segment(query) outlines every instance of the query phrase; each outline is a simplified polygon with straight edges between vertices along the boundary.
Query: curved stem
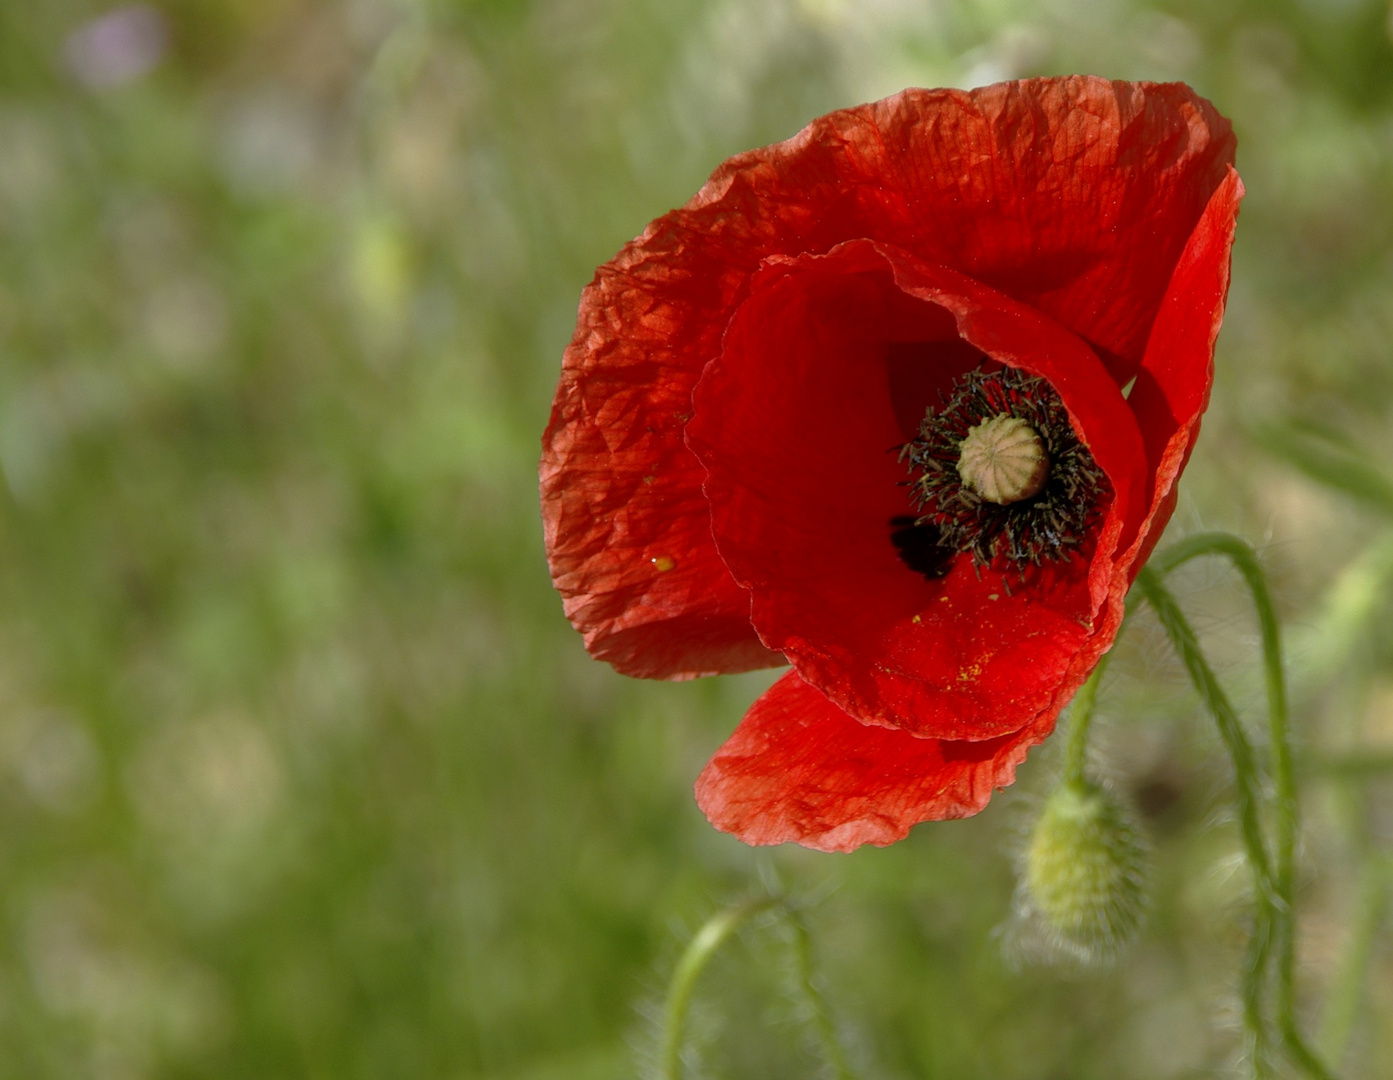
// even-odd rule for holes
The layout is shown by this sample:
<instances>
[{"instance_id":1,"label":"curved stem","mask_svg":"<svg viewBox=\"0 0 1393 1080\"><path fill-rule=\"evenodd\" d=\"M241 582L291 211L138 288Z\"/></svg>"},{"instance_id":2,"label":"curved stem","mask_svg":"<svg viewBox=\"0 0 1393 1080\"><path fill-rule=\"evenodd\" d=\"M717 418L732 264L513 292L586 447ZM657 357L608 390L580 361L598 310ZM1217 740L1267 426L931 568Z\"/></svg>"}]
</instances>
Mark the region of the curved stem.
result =
<instances>
[{"instance_id":1,"label":"curved stem","mask_svg":"<svg viewBox=\"0 0 1393 1080\"><path fill-rule=\"evenodd\" d=\"M1233 764L1241 835L1253 876L1255 896L1255 923L1243 985L1245 1023L1255 1064L1262 1076L1266 1067L1267 1030L1264 1015L1265 977L1276 904L1271 865L1261 826L1258 771L1252 747L1234 709L1198 644L1198 639L1171 592L1165 587L1160 571L1146 565L1139 573L1135 583L1157 616L1193 682L1208 712L1214 719Z\"/></svg>"},{"instance_id":2,"label":"curved stem","mask_svg":"<svg viewBox=\"0 0 1393 1080\"><path fill-rule=\"evenodd\" d=\"M1271 762L1275 797L1272 817L1274 834L1274 871L1272 884L1276 902L1273 913L1274 944L1277 960L1277 1021L1287 1053L1310 1075L1328 1080L1331 1075L1304 1040L1295 1019L1295 852L1299 821L1295 770L1291 751L1289 716L1279 622L1264 572L1252 547L1236 537L1222 533L1198 534L1168 549L1156 561L1162 575L1198 556L1214 554L1228 558L1243 577L1251 593L1261 637L1268 710Z\"/></svg>"},{"instance_id":3,"label":"curved stem","mask_svg":"<svg viewBox=\"0 0 1393 1080\"><path fill-rule=\"evenodd\" d=\"M792 948L795 965L795 988L807 1008L811 1025L835 1080L856 1080L836 1033L836 1026L830 1009L816 982L813 971L810 934L797 912L781 899L767 898L751 901L717 913L702 926L680 958L670 982L663 1017L659 1072L659 1080L683 1080L682 1056L687 1018L697 981L710 960L728 938L751 918L776 909L786 918L792 929Z\"/></svg>"},{"instance_id":4,"label":"curved stem","mask_svg":"<svg viewBox=\"0 0 1393 1080\"><path fill-rule=\"evenodd\" d=\"M1290 748L1288 707L1281 649L1280 627L1265 576L1252 548L1238 538L1222 533L1208 533L1194 536L1167 550L1156 560L1160 573L1165 574L1196 557L1217 553L1230 559L1243 577L1251 592L1260 630L1271 737L1272 768L1276 802L1274 817L1275 834L1274 853L1275 866L1274 885L1280 900L1290 911L1294 881L1294 855L1298 816L1295 776Z\"/></svg>"},{"instance_id":5,"label":"curved stem","mask_svg":"<svg viewBox=\"0 0 1393 1080\"><path fill-rule=\"evenodd\" d=\"M717 913L702 926L681 956L670 982L663 1014L659 1080L681 1080L683 1073L681 1056L685 1037L686 1022L697 980L710 960L726 940L748 920L779 905L779 900L768 898L749 902Z\"/></svg>"},{"instance_id":6,"label":"curved stem","mask_svg":"<svg viewBox=\"0 0 1393 1080\"><path fill-rule=\"evenodd\" d=\"M1245 849L1254 870L1255 883L1262 897L1270 901L1273 890L1273 875L1260 819L1259 778L1254 751L1233 707L1199 646L1197 637L1174 597L1163 583L1160 572L1147 565L1138 574L1136 584L1155 612L1189 674L1206 708L1213 717L1234 764L1240 823Z\"/></svg>"}]
</instances>

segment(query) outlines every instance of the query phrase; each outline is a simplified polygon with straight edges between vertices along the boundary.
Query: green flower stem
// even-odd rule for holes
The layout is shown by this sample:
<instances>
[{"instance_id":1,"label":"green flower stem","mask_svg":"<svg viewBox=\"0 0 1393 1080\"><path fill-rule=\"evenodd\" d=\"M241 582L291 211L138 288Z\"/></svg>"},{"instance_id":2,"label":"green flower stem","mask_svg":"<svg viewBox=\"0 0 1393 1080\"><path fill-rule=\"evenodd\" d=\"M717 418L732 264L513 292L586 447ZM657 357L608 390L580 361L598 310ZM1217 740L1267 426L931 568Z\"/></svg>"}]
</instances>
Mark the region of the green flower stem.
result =
<instances>
[{"instance_id":1,"label":"green flower stem","mask_svg":"<svg viewBox=\"0 0 1393 1080\"><path fill-rule=\"evenodd\" d=\"M1252 1056L1259 1077L1267 1074L1267 1026L1265 1016L1265 974L1269 955L1276 904L1271 866L1262 830L1259 799L1260 781L1253 750L1234 710L1200 648L1198 640L1175 599L1163 582L1161 571L1148 565L1139 572L1135 584L1153 609L1192 680L1207 710L1213 717L1233 763L1241 835L1254 880L1255 906L1253 937L1250 942L1243 986L1244 1017Z\"/></svg>"},{"instance_id":2,"label":"green flower stem","mask_svg":"<svg viewBox=\"0 0 1393 1080\"><path fill-rule=\"evenodd\" d=\"M717 913L702 926L680 958L670 982L663 1016L659 1080L683 1080L682 1052L685 1040L686 1022L697 981L711 959L727 939L750 919L769 911L778 911L788 922L792 931L792 948L795 965L795 988L803 1003L825 1058L836 1080L856 1080L836 1033L835 1023L825 998L817 986L813 971L810 934L798 914L784 901L772 897L748 902Z\"/></svg>"},{"instance_id":3,"label":"green flower stem","mask_svg":"<svg viewBox=\"0 0 1393 1080\"><path fill-rule=\"evenodd\" d=\"M1223 555L1231 560L1244 578L1252 594L1261 636L1271 739L1272 768L1276 800L1274 823L1276 836L1274 845L1275 873L1273 882L1280 902L1291 910L1294 878L1294 855L1298 816L1295 779L1290 748L1288 710L1280 638L1280 628L1264 574L1254 552L1246 543L1228 534L1208 533L1192 537L1170 548L1155 560L1159 573L1164 575L1194 558L1211 554Z\"/></svg>"},{"instance_id":4,"label":"green flower stem","mask_svg":"<svg viewBox=\"0 0 1393 1080\"><path fill-rule=\"evenodd\" d=\"M1253 868L1260 899L1270 901L1273 888L1273 875L1261 823L1259 774L1253 749L1233 707L1199 646L1198 639L1174 597L1163 583L1161 572L1148 565L1139 572L1136 584L1152 607L1191 678L1206 708L1215 719L1221 737L1234 764L1240 824L1246 852Z\"/></svg>"},{"instance_id":5,"label":"green flower stem","mask_svg":"<svg viewBox=\"0 0 1393 1080\"><path fill-rule=\"evenodd\" d=\"M1272 818L1274 835L1272 888L1275 895L1272 927L1277 964L1277 1023L1287 1052L1309 1075L1327 1080L1332 1076L1303 1039L1296 1021L1295 988L1295 852L1299 821L1295 772L1290 743L1290 728L1279 622L1263 570L1254 550L1242 540L1225 533L1198 534L1168 549L1154 562L1162 575L1197 557L1217 554L1230 560L1245 580L1251 593L1261 637L1267 699L1274 800Z\"/></svg>"},{"instance_id":6,"label":"green flower stem","mask_svg":"<svg viewBox=\"0 0 1393 1080\"><path fill-rule=\"evenodd\" d=\"M660 1056L660 1080L681 1080L683 1073L681 1056L685 1038L686 1022L698 978L723 943L748 920L780 905L780 900L767 898L750 902L716 913L699 930L682 955L670 981L663 1016Z\"/></svg>"},{"instance_id":7,"label":"green flower stem","mask_svg":"<svg viewBox=\"0 0 1393 1080\"><path fill-rule=\"evenodd\" d=\"M1066 746L1061 783L1079 786L1085 782L1086 776L1088 736L1095 710L1099 687L1110 653L1103 654L1090 676L1076 694L1070 707L1068 740Z\"/></svg>"}]
</instances>

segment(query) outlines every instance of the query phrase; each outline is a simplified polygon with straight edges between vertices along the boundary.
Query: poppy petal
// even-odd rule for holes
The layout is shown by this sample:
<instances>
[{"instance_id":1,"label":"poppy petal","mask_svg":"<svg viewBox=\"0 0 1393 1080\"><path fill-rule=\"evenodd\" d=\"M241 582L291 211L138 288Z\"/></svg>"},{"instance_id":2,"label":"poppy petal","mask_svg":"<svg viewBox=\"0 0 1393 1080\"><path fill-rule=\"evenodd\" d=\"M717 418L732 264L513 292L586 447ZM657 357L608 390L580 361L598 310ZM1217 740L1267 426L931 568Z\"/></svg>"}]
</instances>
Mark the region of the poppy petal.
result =
<instances>
[{"instance_id":1,"label":"poppy petal","mask_svg":"<svg viewBox=\"0 0 1393 1080\"><path fill-rule=\"evenodd\" d=\"M919 821L967 817L984 809L994 789L1008 785L1029 748L1048 736L1053 722L1037 724L1013 734L989 740L968 742L916 737L904 731L862 724L841 710L793 671L782 676L753 706L701 774L695 787L698 804L714 826L754 846L791 842L824 851L849 851L865 843L881 846L898 841Z\"/></svg>"},{"instance_id":2,"label":"poppy petal","mask_svg":"<svg viewBox=\"0 0 1393 1080\"><path fill-rule=\"evenodd\" d=\"M727 572L703 523L702 471L681 444L690 393L763 259L826 250L861 237L902 246L928 262L952 267L1044 312L1092 344L1119 386L1131 378L1181 245L1233 156L1233 138L1227 122L1183 84L1114 83L1091 77L1028 80L970 91L910 89L874 104L824 115L790 140L737 156L724 163L686 206L659 219L601 270L583 296L576 335L567 351L542 460L542 500L552 576L591 653L630 675L674 678L778 664L748 625L747 598Z\"/></svg>"},{"instance_id":3,"label":"poppy petal","mask_svg":"<svg viewBox=\"0 0 1393 1080\"><path fill-rule=\"evenodd\" d=\"M683 428L691 412L690 395L702 366L691 358L718 351L722 326L708 323L708 309L722 306L705 291L721 289L720 280L676 289L672 279L680 274L655 253L631 250L601 270L582 298L578 329L567 352L550 424L544 436L540 478L547 551L554 583L562 595L566 613L595 657L611 662L622 673L641 677L678 678L772 666L784 661L761 644L749 623L749 595L732 580L712 541L701 466L683 444Z\"/></svg>"},{"instance_id":4,"label":"poppy petal","mask_svg":"<svg viewBox=\"0 0 1393 1080\"><path fill-rule=\"evenodd\" d=\"M730 326L721 357L710 364L696 392L687 441L705 465L715 541L738 581L752 590L752 618L767 646L784 652L807 681L863 722L902 727L918 735L952 739L987 739L1016 731L1062 706L1115 632L1113 553L1139 522L1146 479L1142 441L1121 393L1088 347L1042 315L946 268L926 266L901 251L863 241L843 245L828 255L770 262ZM925 367L943 366L950 378L987 356L1048 378L1060 394L1076 428L1113 484L1114 496L1093 535L1091 555L1033 569L1027 585L1013 588L1014 571L977 570L961 555L942 578L924 577L903 564L890 538L891 520L911 511L907 470L893 451L903 440L886 360L894 343L916 343Z\"/></svg>"},{"instance_id":5,"label":"poppy petal","mask_svg":"<svg viewBox=\"0 0 1393 1080\"><path fill-rule=\"evenodd\" d=\"M1231 250L1243 184L1233 169L1212 196L1181 257L1152 330L1142 367L1128 399L1142 433L1153 483L1148 514L1134 550L1123 559L1129 583L1153 549L1173 511L1176 497L1175 484L1193 449L1213 381L1213 356L1229 286Z\"/></svg>"},{"instance_id":6,"label":"poppy petal","mask_svg":"<svg viewBox=\"0 0 1393 1080\"><path fill-rule=\"evenodd\" d=\"M1230 124L1207 102L1183 84L1128 83L1083 76L1002 83L972 91L907 91L868 107L886 145L893 147L888 182L913 210L914 230L887 238L927 261L948 265L1038 309L1091 343L1121 386L1135 375L1150 329L1183 246L1233 158L1235 143Z\"/></svg>"},{"instance_id":7,"label":"poppy petal","mask_svg":"<svg viewBox=\"0 0 1393 1080\"><path fill-rule=\"evenodd\" d=\"M849 239L864 238L895 244L929 262L951 267L1043 311L1093 345L1120 386L1135 376L1153 320L1183 245L1233 160L1235 141L1229 122L1185 84L1110 81L1093 75L1011 81L969 91L910 88L877 102L820 116L791 139L735 156L723 164L687 206L663 220L690 232L693 250L710 244L729 260L749 262L771 255L824 252Z\"/></svg>"}]
</instances>

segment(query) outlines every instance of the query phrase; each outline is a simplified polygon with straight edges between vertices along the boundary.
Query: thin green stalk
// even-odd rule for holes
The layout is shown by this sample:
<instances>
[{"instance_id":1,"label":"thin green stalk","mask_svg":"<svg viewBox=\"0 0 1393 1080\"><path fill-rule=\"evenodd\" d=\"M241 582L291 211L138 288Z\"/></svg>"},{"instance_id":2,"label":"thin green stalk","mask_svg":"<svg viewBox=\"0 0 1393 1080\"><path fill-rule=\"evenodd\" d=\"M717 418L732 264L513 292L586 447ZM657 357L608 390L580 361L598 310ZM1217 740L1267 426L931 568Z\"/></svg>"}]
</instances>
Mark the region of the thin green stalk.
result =
<instances>
[{"instance_id":1,"label":"thin green stalk","mask_svg":"<svg viewBox=\"0 0 1393 1080\"><path fill-rule=\"evenodd\" d=\"M1233 765L1241 836L1253 876L1255 897L1254 937L1250 945L1243 985L1244 1017L1253 1058L1259 1077L1265 1074L1266 1065L1265 977L1276 904L1272 871L1261 823L1259 777L1252 747L1233 708L1199 646L1198 640L1173 595L1164 585L1160 571L1146 565L1139 573L1135 583L1157 616L1193 682L1207 710L1214 719Z\"/></svg>"},{"instance_id":2,"label":"thin green stalk","mask_svg":"<svg viewBox=\"0 0 1393 1080\"><path fill-rule=\"evenodd\" d=\"M810 1012L810 1019L824 1056L836 1080L855 1080L855 1076L849 1064L836 1032L835 1022L825 998L816 984L813 972L810 935L805 925L795 912L788 911L788 920L792 928L798 990Z\"/></svg>"},{"instance_id":3,"label":"thin green stalk","mask_svg":"<svg viewBox=\"0 0 1393 1080\"><path fill-rule=\"evenodd\" d=\"M1278 1027L1287 1052L1308 1074L1326 1080L1332 1076L1302 1037L1296 1019L1295 992L1295 853L1299 822L1296 780L1290 742L1290 725L1279 622L1264 572L1254 550L1239 538L1223 533L1198 534L1168 549L1155 562L1162 575L1194 558L1212 554L1228 558L1243 577L1251 593L1261 638L1268 709L1271 763L1274 787L1273 826L1274 872L1272 882L1275 898L1273 928L1277 970L1276 987Z\"/></svg>"},{"instance_id":4,"label":"thin green stalk","mask_svg":"<svg viewBox=\"0 0 1393 1080\"><path fill-rule=\"evenodd\" d=\"M1253 749L1234 709L1203 653L1194 632L1174 597L1163 583L1161 573L1147 565L1139 572L1136 584L1155 612L1189 674L1203 703L1214 719L1234 765L1240 823L1245 849L1254 870L1256 886L1262 899L1270 903L1273 890L1273 875L1261 824L1259 775Z\"/></svg>"},{"instance_id":5,"label":"thin green stalk","mask_svg":"<svg viewBox=\"0 0 1393 1080\"><path fill-rule=\"evenodd\" d=\"M772 909L781 903L778 899L767 898L751 901L717 913L702 926L684 952L678 963L670 982L663 1016L659 1080L683 1080L682 1051L685 1039L686 1022L697 980L711 959L725 941L749 919Z\"/></svg>"},{"instance_id":6,"label":"thin green stalk","mask_svg":"<svg viewBox=\"0 0 1393 1080\"><path fill-rule=\"evenodd\" d=\"M1088 678L1076 694L1070 707L1068 740L1066 746L1061 782L1067 784L1083 785L1086 778L1088 736L1095 710L1099 687L1110 653L1104 653Z\"/></svg>"},{"instance_id":7,"label":"thin green stalk","mask_svg":"<svg viewBox=\"0 0 1393 1080\"><path fill-rule=\"evenodd\" d=\"M717 913L702 926L680 958L671 980L664 1010L660 1056L659 1080L683 1080L682 1052L685 1041L686 1023L697 982L704 969L723 943L750 919L768 911L777 910L786 918L792 929L792 948L795 965L795 989L808 1011L809 1019L826 1060L836 1080L857 1080L836 1033L835 1022L825 998L817 986L813 971L810 934L798 914L781 899L767 898L748 902Z\"/></svg>"},{"instance_id":8,"label":"thin green stalk","mask_svg":"<svg viewBox=\"0 0 1393 1080\"><path fill-rule=\"evenodd\" d=\"M1244 542L1228 534L1207 532L1190 538L1165 551L1155 560L1162 575L1197 557L1216 553L1229 558L1244 578L1251 592L1260 630L1271 736L1272 767L1276 801L1274 819L1276 837L1274 845L1275 872L1273 882L1280 902L1290 911L1294 878L1294 855L1298 816L1295 780L1289 741L1289 719L1280 638L1280 627L1262 569L1253 550Z\"/></svg>"}]
</instances>

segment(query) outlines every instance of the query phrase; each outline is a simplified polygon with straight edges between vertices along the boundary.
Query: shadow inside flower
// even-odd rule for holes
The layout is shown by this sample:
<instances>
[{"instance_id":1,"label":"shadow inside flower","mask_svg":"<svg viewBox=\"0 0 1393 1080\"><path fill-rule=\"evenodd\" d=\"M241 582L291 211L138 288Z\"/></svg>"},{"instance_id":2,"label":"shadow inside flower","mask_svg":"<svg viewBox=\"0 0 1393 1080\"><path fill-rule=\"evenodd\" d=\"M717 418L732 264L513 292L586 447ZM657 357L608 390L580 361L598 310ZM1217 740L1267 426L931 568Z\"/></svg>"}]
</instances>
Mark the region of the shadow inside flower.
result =
<instances>
[{"instance_id":1,"label":"shadow inside flower","mask_svg":"<svg viewBox=\"0 0 1393 1080\"><path fill-rule=\"evenodd\" d=\"M931 523L916 524L914 515L892 517L889 524L892 530L890 538L905 566L931 580L945 576L951 567L953 558L957 553L953 548L940 544L939 529Z\"/></svg>"}]
</instances>

